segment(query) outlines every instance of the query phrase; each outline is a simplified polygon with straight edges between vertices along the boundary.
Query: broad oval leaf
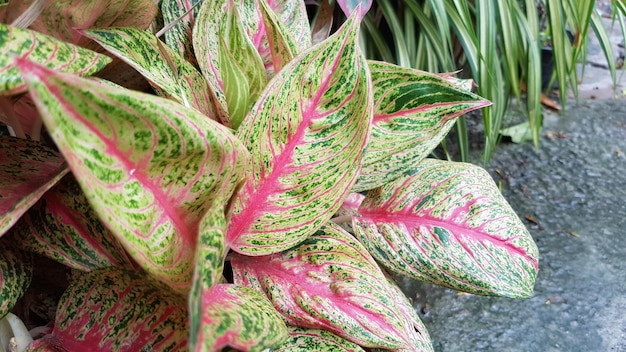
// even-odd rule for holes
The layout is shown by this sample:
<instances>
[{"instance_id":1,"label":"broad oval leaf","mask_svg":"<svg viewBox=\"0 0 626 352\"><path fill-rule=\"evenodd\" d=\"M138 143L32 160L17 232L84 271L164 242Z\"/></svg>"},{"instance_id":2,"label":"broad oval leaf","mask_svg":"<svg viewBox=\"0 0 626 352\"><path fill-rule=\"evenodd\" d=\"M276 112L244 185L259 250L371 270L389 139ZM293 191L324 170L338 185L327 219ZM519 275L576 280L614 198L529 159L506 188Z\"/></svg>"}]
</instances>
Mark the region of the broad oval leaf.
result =
<instances>
[{"instance_id":1,"label":"broad oval leaf","mask_svg":"<svg viewBox=\"0 0 626 352\"><path fill-rule=\"evenodd\" d=\"M228 129L198 112L165 99L51 71L26 61L21 61L19 65L48 130L68 162L92 206L103 222L118 238L139 265L178 292L187 293L190 289L196 240L199 221L215 199L227 199L239 180L246 157L245 148Z\"/></svg>"},{"instance_id":2,"label":"broad oval leaf","mask_svg":"<svg viewBox=\"0 0 626 352\"><path fill-rule=\"evenodd\" d=\"M100 44L107 50L134 68L146 78L155 89L165 96L170 96L177 101L186 106L195 108L211 118L217 119L209 93L209 87L200 72L190 63L163 43L151 33L137 28L120 28L93 29L84 31L85 35Z\"/></svg>"},{"instance_id":3,"label":"broad oval leaf","mask_svg":"<svg viewBox=\"0 0 626 352\"><path fill-rule=\"evenodd\" d=\"M36 62L49 68L63 72L68 72L83 75L90 75L104 68L111 60L107 56L64 42L60 40L37 32L0 23L0 61L0 96L14 95L26 91L26 86L15 64L14 57L26 58L31 61Z\"/></svg>"},{"instance_id":4,"label":"broad oval leaf","mask_svg":"<svg viewBox=\"0 0 626 352\"><path fill-rule=\"evenodd\" d=\"M79 275L72 283L60 299L54 328L52 333L67 351L117 351L121 352L150 351L186 351L188 343L188 324L186 303L184 298L155 283L147 275L115 268L106 268Z\"/></svg>"},{"instance_id":5,"label":"broad oval leaf","mask_svg":"<svg viewBox=\"0 0 626 352\"><path fill-rule=\"evenodd\" d=\"M136 266L127 255L125 250L115 237L102 223L91 207L75 179L68 175L58 184L43 195L40 204L30 209L10 232L11 239L22 248L48 257L74 269L86 271L113 266L132 268Z\"/></svg>"},{"instance_id":6,"label":"broad oval leaf","mask_svg":"<svg viewBox=\"0 0 626 352\"><path fill-rule=\"evenodd\" d=\"M25 252L20 251L11 243L5 239L0 239L0 319L10 312L19 299L24 295L31 282L33 274L33 265L32 256Z\"/></svg>"},{"instance_id":7,"label":"broad oval leaf","mask_svg":"<svg viewBox=\"0 0 626 352\"><path fill-rule=\"evenodd\" d=\"M471 164L425 159L414 171L412 175L369 192L353 222L355 234L381 264L393 272L428 282L478 294L525 298L531 296L538 267L538 250L529 233L503 197L487 172Z\"/></svg>"},{"instance_id":8,"label":"broad oval leaf","mask_svg":"<svg viewBox=\"0 0 626 352\"><path fill-rule=\"evenodd\" d=\"M20 219L20 217L39 200L41 196L58 182L69 171L68 167L61 154L49 148L38 142L5 136L0 136L0 238Z\"/></svg>"},{"instance_id":9,"label":"broad oval leaf","mask_svg":"<svg viewBox=\"0 0 626 352\"><path fill-rule=\"evenodd\" d=\"M368 61L372 76L374 96L374 117L371 136L363 162L362 170L357 183L352 190L356 192L372 189L393 181L403 175L428 155L443 139L455 123L456 118L470 111L489 105L489 102L470 92L458 88L442 77L425 72L380 62Z\"/></svg>"},{"instance_id":10,"label":"broad oval leaf","mask_svg":"<svg viewBox=\"0 0 626 352\"><path fill-rule=\"evenodd\" d=\"M266 255L290 248L303 240L326 222L341 205L350 188L356 179L370 128L372 112L369 72L357 46L358 23L353 17L330 39L295 58L273 79L265 92L238 130L238 136L246 145L252 156L245 183L238 195L227 236L230 246L237 252L252 255Z\"/></svg>"},{"instance_id":11,"label":"broad oval leaf","mask_svg":"<svg viewBox=\"0 0 626 352\"><path fill-rule=\"evenodd\" d=\"M382 271L364 247L349 234L336 225L329 223L297 247L277 254L259 257L252 257L234 254L231 261L235 284L247 286L265 293L272 302L276 310L280 312L288 325L328 330L341 337L365 347L374 348L428 350L412 344L418 339L410 336L424 332L407 328L406 317L398 307L396 296L398 292L390 286Z\"/></svg>"},{"instance_id":12,"label":"broad oval leaf","mask_svg":"<svg viewBox=\"0 0 626 352\"><path fill-rule=\"evenodd\" d=\"M297 327L289 327L289 331L291 338L288 342L284 344L279 348L274 350L274 352L298 352L321 351L334 351L339 352L343 351L348 352L365 352L365 350L358 345L342 338L326 330L301 328Z\"/></svg>"},{"instance_id":13,"label":"broad oval leaf","mask_svg":"<svg viewBox=\"0 0 626 352\"><path fill-rule=\"evenodd\" d=\"M28 28L54 37L64 41L94 50L99 48L97 44L93 43L87 38L79 31L90 28L125 27L137 27L145 30L151 25L157 13L158 9L154 0L111 0L103 1L81 0L55 0L46 2L41 13ZM7 14L6 22L10 23L27 9L35 0L22 0L13 2L19 6L11 6Z\"/></svg>"},{"instance_id":14,"label":"broad oval leaf","mask_svg":"<svg viewBox=\"0 0 626 352\"><path fill-rule=\"evenodd\" d=\"M198 345L191 345L192 349L198 351L219 351L226 347L230 347L244 351L260 351L281 346L289 337L287 328L281 317L264 295L249 288L230 284L218 284L203 294L202 299L202 332L196 337ZM192 343L196 340L192 337Z\"/></svg>"}]
</instances>

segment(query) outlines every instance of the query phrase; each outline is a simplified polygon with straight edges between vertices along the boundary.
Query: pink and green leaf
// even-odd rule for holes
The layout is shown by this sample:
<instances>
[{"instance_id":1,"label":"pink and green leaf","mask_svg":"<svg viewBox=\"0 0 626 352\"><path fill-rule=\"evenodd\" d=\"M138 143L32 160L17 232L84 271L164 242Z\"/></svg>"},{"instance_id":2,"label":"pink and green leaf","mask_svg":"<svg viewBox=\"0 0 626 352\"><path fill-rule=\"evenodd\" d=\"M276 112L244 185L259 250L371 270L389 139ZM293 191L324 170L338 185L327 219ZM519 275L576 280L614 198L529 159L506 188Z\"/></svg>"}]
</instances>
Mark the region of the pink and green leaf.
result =
<instances>
[{"instance_id":1,"label":"pink and green leaf","mask_svg":"<svg viewBox=\"0 0 626 352\"><path fill-rule=\"evenodd\" d=\"M407 330L406 318L398 306L396 296L398 292L388 285L388 281L379 267L364 247L349 234L334 224L329 223L294 249L267 256L255 257L233 254L231 261L235 284L246 286L265 293L276 309L283 317L288 325L327 330L352 342L368 348L409 349L416 339L409 336L420 332Z\"/></svg>"},{"instance_id":2,"label":"pink and green leaf","mask_svg":"<svg viewBox=\"0 0 626 352\"><path fill-rule=\"evenodd\" d=\"M238 350L249 351L261 351L271 348L276 348L285 342L289 337L287 328L281 317L268 300L263 294L246 287L229 284L217 284L202 295L202 329L198 336L191 336L191 349L195 351L220 351L227 346Z\"/></svg>"},{"instance_id":3,"label":"pink and green leaf","mask_svg":"<svg viewBox=\"0 0 626 352\"><path fill-rule=\"evenodd\" d=\"M393 272L428 282L472 293L520 298L531 296L538 267L538 255L537 248L526 228L503 197L486 171L470 164L425 159L414 170L412 175L369 192L353 222L355 234L381 264Z\"/></svg>"},{"instance_id":4,"label":"pink and green leaf","mask_svg":"<svg viewBox=\"0 0 626 352\"><path fill-rule=\"evenodd\" d=\"M195 5L198 3L203 3L205 0L162 0L160 4L165 26L175 21L179 21L175 25L165 32L165 42L169 47L190 63L195 64L196 60L193 49L192 42L192 31L201 5Z\"/></svg>"},{"instance_id":5,"label":"pink and green leaf","mask_svg":"<svg viewBox=\"0 0 626 352\"><path fill-rule=\"evenodd\" d=\"M30 285L33 273L33 267L32 256L28 253L20 251L7 239L0 239L0 320L9 312L10 312L19 299L22 297Z\"/></svg>"},{"instance_id":6,"label":"pink and green leaf","mask_svg":"<svg viewBox=\"0 0 626 352\"><path fill-rule=\"evenodd\" d=\"M58 71L86 75L90 75L104 68L111 60L107 56L67 43L55 38L27 29L20 28L0 23L0 51L4 54L0 55L0 96L14 95L26 91L26 86L16 66L14 57L24 58Z\"/></svg>"},{"instance_id":7,"label":"pink and green leaf","mask_svg":"<svg viewBox=\"0 0 626 352\"><path fill-rule=\"evenodd\" d=\"M87 271L114 266L130 268L135 268L134 263L127 255L125 250L115 237L101 222L89 204L85 196L73 177L66 176L63 180L49 191L45 193L39 205L32 208L11 231L11 238L22 248L48 257L77 270Z\"/></svg>"},{"instance_id":8,"label":"pink and green leaf","mask_svg":"<svg viewBox=\"0 0 626 352\"><path fill-rule=\"evenodd\" d=\"M117 0L103 1L81 0L48 0L41 13L29 28L35 31L46 34L64 41L94 50L98 50L98 45L82 35L81 30L92 28L123 27L134 27L146 29L151 25L157 13L158 9L154 0ZM7 15L7 23L10 23L28 8L36 0L21 0L12 2Z\"/></svg>"},{"instance_id":9,"label":"pink and green leaf","mask_svg":"<svg viewBox=\"0 0 626 352\"><path fill-rule=\"evenodd\" d=\"M42 195L58 182L69 170L67 165L61 154L38 142L6 136L0 136L0 238L42 197Z\"/></svg>"},{"instance_id":10,"label":"pink and green leaf","mask_svg":"<svg viewBox=\"0 0 626 352\"><path fill-rule=\"evenodd\" d=\"M274 352L298 352L321 351L334 351L357 352L365 352L365 350L358 345L342 338L326 330L301 328L297 327L289 327L289 331L291 338L288 342L284 344L279 348L274 350Z\"/></svg>"},{"instance_id":11,"label":"pink and green leaf","mask_svg":"<svg viewBox=\"0 0 626 352\"><path fill-rule=\"evenodd\" d=\"M298 54L312 46L312 37L305 2L298 0L265 0L269 6L277 16L279 21L289 34L297 46L298 50L295 54ZM261 55L266 63L268 62L264 55Z\"/></svg>"},{"instance_id":12,"label":"pink and green leaf","mask_svg":"<svg viewBox=\"0 0 626 352\"><path fill-rule=\"evenodd\" d=\"M364 159L361 173L353 191L363 191L381 186L402 176L428 155L443 139L452 127L458 117L470 111L489 105L489 102L472 93L458 88L439 76L425 72L381 62L369 61L374 90L374 119L371 136Z\"/></svg>"},{"instance_id":13,"label":"pink and green leaf","mask_svg":"<svg viewBox=\"0 0 626 352\"><path fill-rule=\"evenodd\" d=\"M238 194L227 235L228 244L237 252L250 255L265 255L285 250L299 243L329 220L342 203L356 179L370 128L372 112L371 87L366 64L357 46L358 21L351 18L341 30L327 41L295 58L273 79L257 104L239 128L238 136L246 145L252 156L245 183Z\"/></svg>"},{"instance_id":14,"label":"pink and green leaf","mask_svg":"<svg viewBox=\"0 0 626 352\"><path fill-rule=\"evenodd\" d=\"M209 93L209 87L200 72L190 63L163 43L150 32L131 27L120 28L93 29L84 31L85 35L100 44L108 51L128 64L142 74L161 95L170 97L188 107L193 107L211 118L216 119L212 99Z\"/></svg>"},{"instance_id":15,"label":"pink and green leaf","mask_svg":"<svg viewBox=\"0 0 626 352\"><path fill-rule=\"evenodd\" d=\"M286 27L280 21L278 17L269 6L265 0L259 0L259 6L268 41L268 45L272 60L273 69L271 70L274 74L280 72L280 70L298 54L302 51L298 45L291 36Z\"/></svg>"},{"instance_id":16,"label":"pink and green leaf","mask_svg":"<svg viewBox=\"0 0 626 352\"><path fill-rule=\"evenodd\" d=\"M188 343L188 323L186 303L184 298L153 282L149 275L115 268L108 268L93 271L79 276L72 283L60 299L54 328L52 333L65 349L69 351L186 351Z\"/></svg>"},{"instance_id":17,"label":"pink and green leaf","mask_svg":"<svg viewBox=\"0 0 626 352\"><path fill-rule=\"evenodd\" d=\"M228 129L195 110L187 108L169 100L51 71L26 61L21 61L19 65L48 130L66 159L97 214L140 266L178 292L186 293L190 290L198 228L202 217L215 199L228 199L239 180L246 157L245 148Z\"/></svg>"}]
</instances>

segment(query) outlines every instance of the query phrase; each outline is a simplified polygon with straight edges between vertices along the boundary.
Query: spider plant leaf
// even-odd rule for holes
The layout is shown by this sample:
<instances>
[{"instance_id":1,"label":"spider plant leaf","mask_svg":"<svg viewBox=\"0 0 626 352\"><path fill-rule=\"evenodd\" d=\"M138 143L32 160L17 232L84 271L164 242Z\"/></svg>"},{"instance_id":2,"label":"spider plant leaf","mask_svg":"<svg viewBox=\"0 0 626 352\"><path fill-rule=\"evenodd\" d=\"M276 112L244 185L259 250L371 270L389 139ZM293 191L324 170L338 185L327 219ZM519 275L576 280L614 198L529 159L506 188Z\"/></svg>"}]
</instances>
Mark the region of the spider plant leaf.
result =
<instances>
[{"instance_id":1,"label":"spider plant leaf","mask_svg":"<svg viewBox=\"0 0 626 352\"><path fill-rule=\"evenodd\" d=\"M4 318L13 308L17 302L25 293L31 283L33 272L33 259L30 253L20 251L11 243L5 239L0 241L0 270L0 319Z\"/></svg>"},{"instance_id":2,"label":"spider plant leaf","mask_svg":"<svg viewBox=\"0 0 626 352\"><path fill-rule=\"evenodd\" d=\"M358 192L379 187L400 177L411 170L439 144L455 123L456 118L470 111L489 105L489 102L470 92L456 88L455 86L439 76L425 72L380 62L368 61L372 77L374 97L374 116L371 135L367 147L358 181L352 190Z\"/></svg>"},{"instance_id":3,"label":"spider plant leaf","mask_svg":"<svg viewBox=\"0 0 626 352\"><path fill-rule=\"evenodd\" d=\"M302 241L327 221L339 207L356 179L371 124L372 112L371 84L366 63L357 46L358 22L353 16L335 36L296 57L273 79L237 132L239 139L244 142L253 157L246 175L246 181L237 197L227 236L228 244L237 252L252 255L272 254L291 247Z\"/></svg>"},{"instance_id":4,"label":"spider plant leaf","mask_svg":"<svg viewBox=\"0 0 626 352\"><path fill-rule=\"evenodd\" d=\"M246 156L245 148L227 128L197 111L165 99L49 70L26 61L20 61L18 65L26 80L33 98L52 137L65 157L94 209L102 221L113 233L142 268L180 293L187 293L190 289L197 232L201 218L215 200L228 199L239 181Z\"/></svg>"},{"instance_id":5,"label":"spider plant leaf","mask_svg":"<svg viewBox=\"0 0 626 352\"><path fill-rule=\"evenodd\" d=\"M15 65L14 57L21 57L59 71L84 75L90 75L104 68L111 60L107 56L99 54L90 50L84 49L49 36L28 29L24 29L0 23L0 49L3 53L0 57L0 96L14 95L26 91L26 86Z\"/></svg>"},{"instance_id":6,"label":"spider plant leaf","mask_svg":"<svg viewBox=\"0 0 626 352\"><path fill-rule=\"evenodd\" d=\"M38 142L6 136L0 136L0 237L6 233L33 205L69 171L67 164L61 154L45 146Z\"/></svg>"},{"instance_id":7,"label":"spider plant leaf","mask_svg":"<svg viewBox=\"0 0 626 352\"><path fill-rule=\"evenodd\" d=\"M405 307L398 307L398 290L390 285L380 268L364 247L349 234L334 224L329 223L298 246L283 252L267 256L253 257L236 254L231 257L235 284L246 286L265 293L288 325L327 330L340 337L367 348L406 349L421 351L432 351L429 338L421 322L414 320L415 316L406 317Z\"/></svg>"},{"instance_id":8,"label":"spider plant leaf","mask_svg":"<svg viewBox=\"0 0 626 352\"><path fill-rule=\"evenodd\" d=\"M157 284L147 274L113 268L94 270L79 276L71 282L70 286L60 299L52 335L69 351L118 351L122 352L145 351L187 351L188 335L188 322L186 302L184 298Z\"/></svg>"},{"instance_id":9,"label":"spider plant leaf","mask_svg":"<svg viewBox=\"0 0 626 352\"><path fill-rule=\"evenodd\" d=\"M84 30L84 34L101 45L108 51L128 64L142 74L146 79L161 95L170 97L188 107L192 107L213 119L217 119L209 91L209 87L202 75L196 68L177 53L166 46L150 32L131 27L124 28L113 28Z\"/></svg>"},{"instance_id":10,"label":"spider plant leaf","mask_svg":"<svg viewBox=\"0 0 626 352\"><path fill-rule=\"evenodd\" d=\"M472 293L520 298L531 297L537 271L538 257L537 248L525 227L503 197L487 172L470 164L426 159L415 169L414 174L369 192L362 204L358 216L353 217L353 226L356 236L380 263L392 272L428 282Z\"/></svg>"}]
</instances>

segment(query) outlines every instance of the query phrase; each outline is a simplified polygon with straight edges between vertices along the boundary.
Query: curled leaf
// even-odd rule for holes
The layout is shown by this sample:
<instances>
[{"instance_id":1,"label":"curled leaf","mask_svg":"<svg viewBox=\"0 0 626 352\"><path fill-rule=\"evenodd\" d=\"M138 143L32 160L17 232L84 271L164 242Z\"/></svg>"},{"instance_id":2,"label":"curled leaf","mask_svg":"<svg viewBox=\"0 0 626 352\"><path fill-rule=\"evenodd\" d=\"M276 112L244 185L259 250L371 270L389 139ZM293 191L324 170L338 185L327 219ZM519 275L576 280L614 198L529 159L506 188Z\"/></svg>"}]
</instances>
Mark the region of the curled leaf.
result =
<instances>
[{"instance_id":1,"label":"curled leaf","mask_svg":"<svg viewBox=\"0 0 626 352\"><path fill-rule=\"evenodd\" d=\"M28 288L31 282L33 274L33 263L31 255L21 251L5 239L0 239L0 319L6 316L12 309L17 302L24 294Z\"/></svg>"}]
</instances>

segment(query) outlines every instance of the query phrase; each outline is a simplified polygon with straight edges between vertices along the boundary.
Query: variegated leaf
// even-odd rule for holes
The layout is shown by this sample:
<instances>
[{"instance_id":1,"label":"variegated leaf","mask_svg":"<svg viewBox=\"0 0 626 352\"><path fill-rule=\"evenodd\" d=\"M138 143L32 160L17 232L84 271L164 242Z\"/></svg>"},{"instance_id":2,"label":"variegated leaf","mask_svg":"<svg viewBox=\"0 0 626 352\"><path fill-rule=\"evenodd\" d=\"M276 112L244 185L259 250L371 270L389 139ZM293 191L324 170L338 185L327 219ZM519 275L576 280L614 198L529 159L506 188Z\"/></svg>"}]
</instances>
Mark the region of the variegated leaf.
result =
<instances>
[{"instance_id":1,"label":"variegated leaf","mask_svg":"<svg viewBox=\"0 0 626 352\"><path fill-rule=\"evenodd\" d=\"M52 71L22 60L19 65L48 130L70 165L88 199L103 222L117 237L139 265L178 292L187 293L190 289L197 232L202 217L215 199L227 199L237 183L246 158L245 147L223 126L207 118L196 110L187 108L168 100Z\"/></svg>"},{"instance_id":2,"label":"variegated leaf","mask_svg":"<svg viewBox=\"0 0 626 352\"><path fill-rule=\"evenodd\" d=\"M0 320L13 308L16 303L24 294L30 285L33 273L33 268L32 255L18 250L11 242L6 239L0 239Z\"/></svg>"},{"instance_id":3,"label":"variegated leaf","mask_svg":"<svg viewBox=\"0 0 626 352\"><path fill-rule=\"evenodd\" d=\"M325 223L341 205L350 188L356 179L370 128L372 112L372 99L369 73L357 45L358 22L353 18L329 40L295 58L271 82L268 88L238 131L238 136L247 146L252 158L246 181L238 195L227 236L228 243L237 252L252 255L265 255L285 250L299 243Z\"/></svg>"},{"instance_id":4,"label":"variegated leaf","mask_svg":"<svg viewBox=\"0 0 626 352\"><path fill-rule=\"evenodd\" d=\"M0 238L20 219L23 214L37 202L43 194L57 183L69 170L61 154L49 148L38 142L5 136L0 136Z\"/></svg>"},{"instance_id":5,"label":"variegated leaf","mask_svg":"<svg viewBox=\"0 0 626 352\"><path fill-rule=\"evenodd\" d=\"M184 298L154 283L148 275L114 268L96 270L77 277L62 296L59 303L53 334L68 351L186 351L188 342L188 324L186 303Z\"/></svg>"},{"instance_id":6,"label":"variegated leaf","mask_svg":"<svg viewBox=\"0 0 626 352\"><path fill-rule=\"evenodd\" d=\"M415 169L412 175L369 192L359 211L360 215L353 218L353 226L357 237L381 263L391 271L417 279L477 294L525 298L531 296L537 271L538 257L537 248L529 233L501 194L487 172L471 164L425 159Z\"/></svg>"},{"instance_id":7,"label":"variegated leaf","mask_svg":"<svg viewBox=\"0 0 626 352\"><path fill-rule=\"evenodd\" d=\"M295 248L269 256L253 257L234 254L231 259L235 284L247 286L265 293L272 302L276 310L280 312L288 325L328 330L343 338L368 348L410 349L414 340L410 335L423 332L408 331L405 316L397 306L396 290L390 287L384 274L364 247L350 235L336 225L329 223L320 230Z\"/></svg>"},{"instance_id":8,"label":"variegated leaf","mask_svg":"<svg viewBox=\"0 0 626 352\"><path fill-rule=\"evenodd\" d=\"M39 205L32 208L11 231L11 239L17 243L21 248L46 256L74 269L86 271L113 266L134 268L134 263L127 255L125 250L115 237L101 222L89 204L85 196L74 178L68 175L60 183L44 194Z\"/></svg>"},{"instance_id":9,"label":"variegated leaf","mask_svg":"<svg viewBox=\"0 0 626 352\"><path fill-rule=\"evenodd\" d=\"M259 6L267 37L269 50L271 55L273 68L271 72L277 73L298 54L302 51L294 40L286 27L282 23L270 7L266 0L259 0Z\"/></svg>"},{"instance_id":10,"label":"variegated leaf","mask_svg":"<svg viewBox=\"0 0 626 352\"><path fill-rule=\"evenodd\" d=\"M348 352L366 352L358 345L348 341L326 330L301 328L295 327L289 327L289 331L291 338L288 342L284 344L279 348L274 350L274 352L298 352L321 351L334 351L339 352L343 351Z\"/></svg>"},{"instance_id":11,"label":"variegated leaf","mask_svg":"<svg viewBox=\"0 0 626 352\"><path fill-rule=\"evenodd\" d=\"M91 49L96 50L100 47L83 36L80 31L89 28L125 27L137 27L145 30L153 22L158 10L155 0L107 0L103 1L81 0L48 0L41 13L29 28L38 32L46 34L67 42ZM35 0L11 0L7 17L7 23L10 23L29 7Z\"/></svg>"},{"instance_id":12,"label":"variegated leaf","mask_svg":"<svg viewBox=\"0 0 626 352\"><path fill-rule=\"evenodd\" d=\"M177 21L178 22L165 32L165 41L168 46L186 60L193 64L197 63L192 46L192 32L197 15L204 0L161 0L160 5L165 26Z\"/></svg>"},{"instance_id":13,"label":"variegated leaf","mask_svg":"<svg viewBox=\"0 0 626 352\"><path fill-rule=\"evenodd\" d=\"M381 62L369 61L374 90L374 119L371 136L364 159L359 179L352 190L357 192L372 189L393 181L409 171L432 151L443 139L455 123L456 118L470 111L489 105L489 102L471 93L457 88L439 76L425 72Z\"/></svg>"},{"instance_id":14,"label":"variegated leaf","mask_svg":"<svg viewBox=\"0 0 626 352\"><path fill-rule=\"evenodd\" d=\"M298 54L312 46L311 32L305 2L298 0L266 0L270 7L277 16L280 23L285 27L286 31L293 39L298 48L298 52L293 54ZM267 66L268 59L261 50L259 51Z\"/></svg>"},{"instance_id":15,"label":"variegated leaf","mask_svg":"<svg viewBox=\"0 0 626 352\"><path fill-rule=\"evenodd\" d=\"M95 29L84 31L85 35L97 42L110 52L134 68L146 78L157 91L166 96L170 96L177 101L186 106L195 108L211 118L216 119L214 110L209 91L209 87L201 74L194 66L168 47L151 33L136 28L128 27L126 28L117 28Z\"/></svg>"},{"instance_id":16,"label":"variegated leaf","mask_svg":"<svg viewBox=\"0 0 626 352\"><path fill-rule=\"evenodd\" d=\"M86 49L81 48L52 37L31 30L19 28L0 23L0 61L0 96L14 95L26 91L26 86L15 64L14 57L24 58L58 71L74 73L82 75L90 75L100 70L111 61L108 57Z\"/></svg>"},{"instance_id":17,"label":"variegated leaf","mask_svg":"<svg viewBox=\"0 0 626 352\"><path fill-rule=\"evenodd\" d=\"M202 295L202 330L197 337L192 334L191 342L198 341L198 345L192 345L192 349L196 351L219 351L226 347L232 347L238 350L249 351L261 351L271 348L276 348L285 342L289 337L287 327L278 313L263 294L246 287L229 284L218 284Z\"/></svg>"},{"instance_id":18,"label":"variegated leaf","mask_svg":"<svg viewBox=\"0 0 626 352\"><path fill-rule=\"evenodd\" d=\"M57 338L52 335L47 335L35 340L27 346L27 348L22 352L70 352L63 347L61 342Z\"/></svg>"}]
</instances>

